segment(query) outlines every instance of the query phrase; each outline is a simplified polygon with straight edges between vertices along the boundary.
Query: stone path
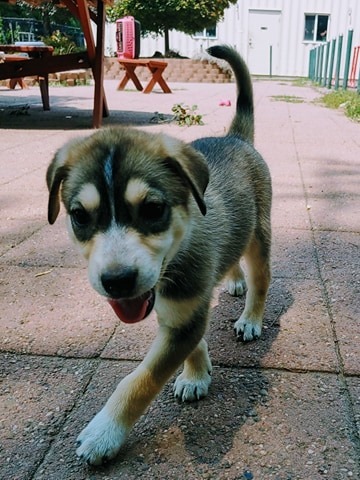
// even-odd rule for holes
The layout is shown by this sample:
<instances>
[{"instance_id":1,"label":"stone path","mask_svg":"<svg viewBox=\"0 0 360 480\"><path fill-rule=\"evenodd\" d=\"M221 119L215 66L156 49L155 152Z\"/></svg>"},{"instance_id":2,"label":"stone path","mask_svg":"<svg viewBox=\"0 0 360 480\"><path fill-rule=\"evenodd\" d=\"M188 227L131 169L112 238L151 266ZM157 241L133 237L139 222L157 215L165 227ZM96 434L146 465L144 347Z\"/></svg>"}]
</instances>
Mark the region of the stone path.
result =
<instances>
[{"instance_id":1,"label":"stone path","mask_svg":"<svg viewBox=\"0 0 360 480\"><path fill-rule=\"evenodd\" d=\"M155 317L131 327L119 323L105 303L89 286L85 267L68 240L63 215L53 227L46 224L47 192L44 179L46 168L56 150L69 138L91 132L92 87L51 88L51 112L42 112L38 88L13 92L0 88L0 368L0 478L9 480L160 479L187 479L326 480L360 479L360 319L359 190L360 127L338 112L326 109L315 102L321 93L310 87L299 87L288 81L255 81L256 145L270 166L274 185L273 224L273 279L267 306L263 338L246 346L235 341L232 325L245 303L229 296L221 285L217 291L208 339L214 366L213 383L208 397L197 404L181 405L173 399L170 383L135 427L116 461L98 469L85 466L75 456L74 442L78 433L99 409L119 380L136 366L148 348L156 328ZM117 80L105 81L111 115L104 124L126 123L152 131L162 130L187 141L203 136L224 134L234 109L218 105L222 99L236 100L234 84L173 84L171 96L157 92L147 95L133 91L116 92ZM206 125L188 128L153 121L170 114L172 105L182 102L191 106L196 103ZM293 96L303 99L298 104L290 101Z\"/></svg>"}]
</instances>

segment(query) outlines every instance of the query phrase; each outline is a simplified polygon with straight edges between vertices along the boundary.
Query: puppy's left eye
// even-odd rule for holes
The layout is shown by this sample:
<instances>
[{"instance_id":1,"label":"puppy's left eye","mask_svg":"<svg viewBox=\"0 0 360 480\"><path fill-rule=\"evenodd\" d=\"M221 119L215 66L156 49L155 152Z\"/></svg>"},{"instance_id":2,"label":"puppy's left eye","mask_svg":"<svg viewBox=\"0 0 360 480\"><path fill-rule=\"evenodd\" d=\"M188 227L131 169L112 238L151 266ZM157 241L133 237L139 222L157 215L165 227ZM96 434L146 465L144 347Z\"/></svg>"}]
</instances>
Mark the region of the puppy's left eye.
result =
<instances>
[{"instance_id":1,"label":"puppy's left eye","mask_svg":"<svg viewBox=\"0 0 360 480\"><path fill-rule=\"evenodd\" d=\"M70 212L72 222L78 227L85 227L90 223L91 219L90 215L85 209L81 208L77 208L73 210Z\"/></svg>"},{"instance_id":2,"label":"puppy's left eye","mask_svg":"<svg viewBox=\"0 0 360 480\"><path fill-rule=\"evenodd\" d=\"M160 220L162 219L164 215L166 210L166 206L165 203L160 202L148 201L150 202L145 202L139 206L139 214L143 219L153 221Z\"/></svg>"}]
</instances>

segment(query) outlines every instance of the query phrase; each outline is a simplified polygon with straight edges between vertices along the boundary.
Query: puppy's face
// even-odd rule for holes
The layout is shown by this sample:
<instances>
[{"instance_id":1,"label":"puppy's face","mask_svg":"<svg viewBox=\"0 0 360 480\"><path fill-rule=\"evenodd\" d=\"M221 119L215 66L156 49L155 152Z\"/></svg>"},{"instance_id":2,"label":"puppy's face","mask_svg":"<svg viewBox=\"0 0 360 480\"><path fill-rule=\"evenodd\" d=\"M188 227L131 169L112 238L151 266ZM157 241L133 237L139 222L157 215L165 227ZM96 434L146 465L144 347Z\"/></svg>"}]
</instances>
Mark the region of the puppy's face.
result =
<instances>
[{"instance_id":1,"label":"puppy's face","mask_svg":"<svg viewBox=\"0 0 360 480\"><path fill-rule=\"evenodd\" d=\"M107 129L96 133L88 138L70 142L58 152L48 170L47 179L50 193L49 204L49 222L54 223L59 211L59 190L68 215L67 221L71 236L87 260L90 283L100 294L108 298L118 316L125 322L136 322L146 317L154 305L155 293L159 287L167 265L176 254L184 238L188 233L199 208L205 214L203 196L208 180L208 171L204 158L187 145L165 136L147 134L135 130Z\"/></svg>"}]
</instances>

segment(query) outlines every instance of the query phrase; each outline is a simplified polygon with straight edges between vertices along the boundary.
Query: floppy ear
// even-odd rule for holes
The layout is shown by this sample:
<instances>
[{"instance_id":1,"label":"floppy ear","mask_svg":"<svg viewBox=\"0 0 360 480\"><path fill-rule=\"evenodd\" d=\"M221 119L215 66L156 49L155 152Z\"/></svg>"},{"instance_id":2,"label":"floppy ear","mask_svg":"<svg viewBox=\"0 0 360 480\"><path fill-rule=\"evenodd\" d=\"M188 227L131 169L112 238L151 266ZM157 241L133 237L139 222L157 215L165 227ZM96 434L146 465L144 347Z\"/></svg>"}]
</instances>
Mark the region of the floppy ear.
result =
<instances>
[{"instance_id":1,"label":"floppy ear","mask_svg":"<svg viewBox=\"0 0 360 480\"><path fill-rule=\"evenodd\" d=\"M46 176L47 185L49 190L48 211L48 221L51 225L55 222L60 210L60 187L62 182L65 178L67 174L67 169L64 164L60 164L56 155L48 168Z\"/></svg>"},{"instance_id":2,"label":"floppy ear","mask_svg":"<svg viewBox=\"0 0 360 480\"><path fill-rule=\"evenodd\" d=\"M204 194L209 181L209 170L204 156L189 145L185 144L182 144L182 148L177 151L175 157L170 157L166 158L165 162L190 188L192 194L202 214L206 215L206 205L204 199Z\"/></svg>"},{"instance_id":3,"label":"floppy ear","mask_svg":"<svg viewBox=\"0 0 360 480\"><path fill-rule=\"evenodd\" d=\"M66 179L74 159L71 159L73 150L75 146L81 144L84 139L85 138L81 137L69 141L57 151L47 170L46 176L46 180L49 192L48 211L48 220L51 225L55 222L60 210L60 190L62 182Z\"/></svg>"}]
</instances>

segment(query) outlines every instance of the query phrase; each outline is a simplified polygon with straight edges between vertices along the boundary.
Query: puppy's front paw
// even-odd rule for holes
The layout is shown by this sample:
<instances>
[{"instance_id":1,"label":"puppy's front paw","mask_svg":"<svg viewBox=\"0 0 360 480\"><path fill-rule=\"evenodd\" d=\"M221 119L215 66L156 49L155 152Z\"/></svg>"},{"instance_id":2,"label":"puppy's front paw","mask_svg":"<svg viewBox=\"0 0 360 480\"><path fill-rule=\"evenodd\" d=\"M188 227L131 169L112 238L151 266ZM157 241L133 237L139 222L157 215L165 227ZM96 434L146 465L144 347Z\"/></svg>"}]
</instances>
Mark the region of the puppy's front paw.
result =
<instances>
[{"instance_id":1,"label":"puppy's front paw","mask_svg":"<svg viewBox=\"0 0 360 480\"><path fill-rule=\"evenodd\" d=\"M246 342L251 341L257 339L261 336L262 326L262 320L248 318L243 315L241 315L240 319L235 322L234 326L234 330L237 337L238 338Z\"/></svg>"},{"instance_id":2,"label":"puppy's front paw","mask_svg":"<svg viewBox=\"0 0 360 480\"><path fill-rule=\"evenodd\" d=\"M188 377L183 371L177 378L174 384L173 390L175 398L179 399L183 402L190 402L194 401L199 400L207 395L208 391L211 381L211 372L204 372L201 377Z\"/></svg>"},{"instance_id":3,"label":"puppy's front paw","mask_svg":"<svg viewBox=\"0 0 360 480\"><path fill-rule=\"evenodd\" d=\"M77 440L77 455L87 463L93 465L99 465L116 456L120 448L123 444L127 435L127 429L123 426L115 422L104 408L100 411L80 434Z\"/></svg>"}]
</instances>

